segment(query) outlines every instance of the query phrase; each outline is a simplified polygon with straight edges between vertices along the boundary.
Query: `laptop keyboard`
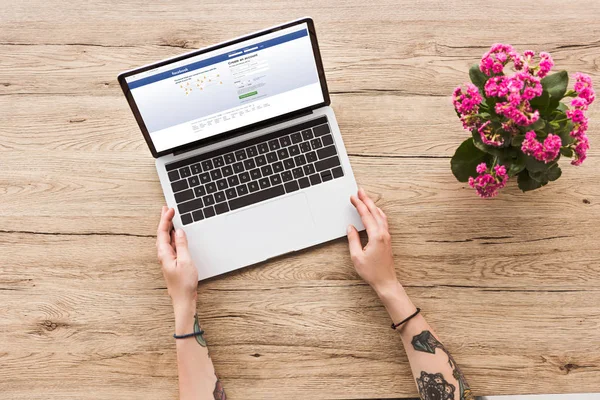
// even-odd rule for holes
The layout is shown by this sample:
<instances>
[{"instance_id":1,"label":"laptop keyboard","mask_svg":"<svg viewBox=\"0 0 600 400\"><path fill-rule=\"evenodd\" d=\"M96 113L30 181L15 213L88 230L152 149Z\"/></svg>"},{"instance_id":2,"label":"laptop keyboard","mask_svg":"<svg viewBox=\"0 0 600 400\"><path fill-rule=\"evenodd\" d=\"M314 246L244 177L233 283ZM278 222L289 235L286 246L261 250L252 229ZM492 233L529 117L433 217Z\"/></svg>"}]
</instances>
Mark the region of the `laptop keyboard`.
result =
<instances>
[{"instance_id":1,"label":"laptop keyboard","mask_svg":"<svg viewBox=\"0 0 600 400\"><path fill-rule=\"evenodd\" d=\"M183 225L185 225L264 201L344 176L328 122L326 116L290 127L234 145L165 165Z\"/></svg>"}]
</instances>

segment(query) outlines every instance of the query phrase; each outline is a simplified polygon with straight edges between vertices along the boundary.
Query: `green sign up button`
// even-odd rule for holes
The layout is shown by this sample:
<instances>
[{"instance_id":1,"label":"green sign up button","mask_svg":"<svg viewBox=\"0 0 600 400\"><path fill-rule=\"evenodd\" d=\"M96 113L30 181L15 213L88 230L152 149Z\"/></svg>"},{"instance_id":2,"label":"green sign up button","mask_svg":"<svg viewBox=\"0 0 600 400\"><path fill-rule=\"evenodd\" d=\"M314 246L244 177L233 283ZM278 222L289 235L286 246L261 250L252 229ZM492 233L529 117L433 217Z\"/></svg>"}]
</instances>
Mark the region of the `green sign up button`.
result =
<instances>
[{"instance_id":1,"label":"green sign up button","mask_svg":"<svg viewBox=\"0 0 600 400\"><path fill-rule=\"evenodd\" d=\"M253 91L253 92L246 93L242 95L239 96L239 99L242 99L253 96L257 94L257 91Z\"/></svg>"}]
</instances>

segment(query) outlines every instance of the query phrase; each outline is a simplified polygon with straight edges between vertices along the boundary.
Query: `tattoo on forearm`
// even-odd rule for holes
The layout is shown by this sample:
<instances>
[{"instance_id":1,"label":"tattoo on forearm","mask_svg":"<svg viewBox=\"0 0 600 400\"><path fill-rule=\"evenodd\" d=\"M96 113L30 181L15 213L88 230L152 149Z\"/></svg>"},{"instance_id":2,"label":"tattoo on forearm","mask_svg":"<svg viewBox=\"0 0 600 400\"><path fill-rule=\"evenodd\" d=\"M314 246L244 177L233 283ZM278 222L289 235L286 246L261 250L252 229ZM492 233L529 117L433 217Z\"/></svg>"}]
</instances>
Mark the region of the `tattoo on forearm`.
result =
<instances>
[{"instance_id":1,"label":"tattoo on forearm","mask_svg":"<svg viewBox=\"0 0 600 400\"><path fill-rule=\"evenodd\" d=\"M207 345L203 335L203 332L200 326L197 313L194 316L194 326L193 328L195 333L200 333L195 336L198 343L203 347L207 347ZM213 396L215 400L227 400L226 394L222 384L218 377L216 379L215 388L213 392ZM210 354L208 356L210 359Z\"/></svg>"},{"instance_id":2,"label":"tattoo on forearm","mask_svg":"<svg viewBox=\"0 0 600 400\"><path fill-rule=\"evenodd\" d=\"M457 381L459 385L459 400L473 400L472 392L462 372L451 355L445 348L442 343L437 340L430 331L424 331L413 337L412 342L413 348L418 351L434 354L438 348L448 356L448 362L453 372L453 376ZM447 383L441 374L429 374L422 371L420 376L417 380L419 391L423 400L438 399L454 399L454 393L455 389L454 385ZM444 393L452 392L451 397L438 397L437 395L439 388L443 388Z\"/></svg>"}]
</instances>

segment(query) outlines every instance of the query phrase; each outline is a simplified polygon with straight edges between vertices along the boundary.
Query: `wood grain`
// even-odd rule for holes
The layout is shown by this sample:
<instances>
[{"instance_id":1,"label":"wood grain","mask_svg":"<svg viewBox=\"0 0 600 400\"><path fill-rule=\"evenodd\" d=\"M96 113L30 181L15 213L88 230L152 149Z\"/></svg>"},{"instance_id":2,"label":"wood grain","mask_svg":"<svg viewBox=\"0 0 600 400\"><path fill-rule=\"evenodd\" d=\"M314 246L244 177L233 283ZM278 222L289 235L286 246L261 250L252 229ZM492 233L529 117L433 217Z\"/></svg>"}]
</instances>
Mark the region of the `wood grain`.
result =
<instances>
[{"instance_id":1,"label":"wood grain","mask_svg":"<svg viewBox=\"0 0 600 400\"><path fill-rule=\"evenodd\" d=\"M178 0L174 2L104 1L77 3L32 0L0 3L0 391L2 399L164 399L178 396L171 306L154 252L154 232L163 198L152 159L115 79L120 71L308 14L315 19L334 107L357 179L390 217L398 275L459 362L477 395L597 391L600 378L600 281L598 149L594 138L600 130L600 107L590 109L592 151L582 167L565 166L561 179L534 193L521 194L512 182L497 199L482 202L467 186L454 181L448 162L455 148L467 136L456 119L448 96L456 85L467 80L467 70L493 42L503 41L524 49L550 50L558 66L571 72L584 71L599 81L600 5L597 1L484 2L480 1L319 1L291 2ZM200 283L199 309L216 367L231 399L366 399L416 396L416 391L399 337L388 328L389 319L373 293L353 271L343 239Z\"/></svg>"}]
</instances>

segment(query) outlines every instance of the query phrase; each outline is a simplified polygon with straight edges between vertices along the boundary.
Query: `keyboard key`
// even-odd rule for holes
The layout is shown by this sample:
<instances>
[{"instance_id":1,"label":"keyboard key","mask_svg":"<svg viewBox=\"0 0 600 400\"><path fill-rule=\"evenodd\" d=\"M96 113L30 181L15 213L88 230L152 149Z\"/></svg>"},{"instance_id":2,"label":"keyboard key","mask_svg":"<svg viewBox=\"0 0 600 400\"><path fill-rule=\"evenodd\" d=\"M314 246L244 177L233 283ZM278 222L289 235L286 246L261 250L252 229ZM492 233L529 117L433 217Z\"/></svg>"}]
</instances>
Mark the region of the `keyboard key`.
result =
<instances>
[{"instance_id":1,"label":"keyboard key","mask_svg":"<svg viewBox=\"0 0 600 400\"><path fill-rule=\"evenodd\" d=\"M282 160L289 157L289 154L287 149L285 148L278 150L277 153L279 160Z\"/></svg>"},{"instance_id":2,"label":"keyboard key","mask_svg":"<svg viewBox=\"0 0 600 400\"><path fill-rule=\"evenodd\" d=\"M314 150L318 149L322 147L322 143L320 139L321 138L316 138L310 141L312 149Z\"/></svg>"},{"instance_id":3,"label":"keyboard key","mask_svg":"<svg viewBox=\"0 0 600 400\"><path fill-rule=\"evenodd\" d=\"M257 182L259 182L260 188L263 189L268 188L270 185L271 187L270 182L268 178L262 178Z\"/></svg>"},{"instance_id":4,"label":"keyboard key","mask_svg":"<svg viewBox=\"0 0 600 400\"><path fill-rule=\"evenodd\" d=\"M197 198L199 199L192 200L184 203L178 204L177 208L180 214L184 214L201 208L203 207L203 203L202 199Z\"/></svg>"},{"instance_id":5,"label":"keyboard key","mask_svg":"<svg viewBox=\"0 0 600 400\"><path fill-rule=\"evenodd\" d=\"M234 210L276 197L285 194L285 191L283 185L278 185L270 188L241 197L234 199L229 202L230 209Z\"/></svg>"},{"instance_id":6,"label":"keyboard key","mask_svg":"<svg viewBox=\"0 0 600 400\"><path fill-rule=\"evenodd\" d=\"M285 188L287 193L293 192L299 190L299 186L297 182L296 181L292 181L284 184Z\"/></svg>"},{"instance_id":7,"label":"keyboard key","mask_svg":"<svg viewBox=\"0 0 600 400\"><path fill-rule=\"evenodd\" d=\"M219 168L224 166L225 164L225 162L222 156L218 156L218 157L213 158L213 164L215 168Z\"/></svg>"},{"instance_id":8,"label":"keyboard key","mask_svg":"<svg viewBox=\"0 0 600 400\"><path fill-rule=\"evenodd\" d=\"M235 157L233 153L228 153L224 155L224 159L226 164L228 165L234 163L235 161Z\"/></svg>"},{"instance_id":9,"label":"keyboard key","mask_svg":"<svg viewBox=\"0 0 600 400\"><path fill-rule=\"evenodd\" d=\"M239 175L240 181L242 183L246 183L250 181L250 176L248 172L244 172Z\"/></svg>"},{"instance_id":10,"label":"keyboard key","mask_svg":"<svg viewBox=\"0 0 600 400\"><path fill-rule=\"evenodd\" d=\"M271 152L267 154L267 160L269 163L273 163L277 161L278 160L276 152Z\"/></svg>"},{"instance_id":11,"label":"keyboard key","mask_svg":"<svg viewBox=\"0 0 600 400\"><path fill-rule=\"evenodd\" d=\"M184 167L179 170L179 173L182 178L186 178L190 176L191 176L191 172L189 167Z\"/></svg>"},{"instance_id":12,"label":"keyboard key","mask_svg":"<svg viewBox=\"0 0 600 400\"><path fill-rule=\"evenodd\" d=\"M230 187L234 187L240 184L238 176L233 175L235 176L230 176L227 180Z\"/></svg>"},{"instance_id":13,"label":"keyboard key","mask_svg":"<svg viewBox=\"0 0 600 400\"><path fill-rule=\"evenodd\" d=\"M281 162L277 162L273 164L272 165L273 171L276 173L282 172L284 168L283 167L283 163Z\"/></svg>"},{"instance_id":14,"label":"keyboard key","mask_svg":"<svg viewBox=\"0 0 600 400\"><path fill-rule=\"evenodd\" d=\"M329 125L328 124L324 124L313 128L314 135L316 136L320 136L330 133Z\"/></svg>"},{"instance_id":15,"label":"keyboard key","mask_svg":"<svg viewBox=\"0 0 600 400\"><path fill-rule=\"evenodd\" d=\"M247 159L247 157L246 153L244 149L243 149L235 152L235 156L237 161L241 161Z\"/></svg>"},{"instance_id":16,"label":"keyboard key","mask_svg":"<svg viewBox=\"0 0 600 400\"><path fill-rule=\"evenodd\" d=\"M302 187L302 189L310 186L310 182L308 178L306 177L299 179L298 182L301 189Z\"/></svg>"},{"instance_id":17,"label":"keyboard key","mask_svg":"<svg viewBox=\"0 0 600 400\"><path fill-rule=\"evenodd\" d=\"M270 181L272 186L273 185L274 186L282 183L282 182L281 178L279 174L275 174L275 175L270 176Z\"/></svg>"},{"instance_id":18,"label":"keyboard key","mask_svg":"<svg viewBox=\"0 0 600 400\"><path fill-rule=\"evenodd\" d=\"M317 157L316 152L312 151L308 153L306 153L306 158L307 162L311 163L317 161Z\"/></svg>"},{"instance_id":19,"label":"keyboard key","mask_svg":"<svg viewBox=\"0 0 600 400\"><path fill-rule=\"evenodd\" d=\"M210 195L210 194L202 198L204 202L205 206L210 206L215 204L215 201L213 195Z\"/></svg>"},{"instance_id":20,"label":"keyboard key","mask_svg":"<svg viewBox=\"0 0 600 400\"><path fill-rule=\"evenodd\" d=\"M214 196L215 202L218 203L224 202L226 199L225 192L223 191L221 191L214 194Z\"/></svg>"},{"instance_id":21,"label":"keyboard key","mask_svg":"<svg viewBox=\"0 0 600 400\"><path fill-rule=\"evenodd\" d=\"M301 168L294 168L292 171L292 172L294 179L299 179L305 176Z\"/></svg>"},{"instance_id":22,"label":"keyboard key","mask_svg":"<svg viewBox=\"0 0 600 400\"><path fill-rule=\"evenodd\" d=\"M210 173L206 172L199 175L200 181L203 184L205 184L211 181Z\"/></svg>"},{"instance_id":23,"label":"keyboard key","mask_svg":"<svg viewBox=\"0 0 600 400\"><path fill-rule=\"evenodd\" d=\"M239 186L236 189L239 196L243 196L249 193L247 186L248 185L243 184Z\"/></svg>"},{"instance_id":24,"label":"keyboard key","mask_svg":"<svg viewBox=\"0 0 600 400\"><path fill-rule=\"evenodd\" d=\"M259 154L264 154L268 152L269 150L268 145L265 143L261 143L257 145L257 147Z\"/></svg>"},{"instance_id":25,"label":"keyboard key","mask_svg":"<svg viewBox=\"0 0 600 400\"><path fill-rule=\"evenodd\" d=\"M294 163L293 159L290 158L283 160L284 168L287 170L295 167L295 163Z\"/></svg>"},{"instance_id":26,"label":"keyboard key","mask_svg":"<svg viewBox=\"0 0 600 400\"><path fill-rule=\"evenodd\" d=\"M254 180L261 178L262 174L261 176L260 169L258 168L256 168L250 171L250 173L251 179Z\"/></svg>"},{"instance_id":27,"label":"keyboard key","mask_svg":"<svg viewBox=\"0 0 600 400\"><path fill-rule=\"evenodd\" d=\"M335 146L328 146L317 151L317 152L319 159L329 158L330 157L337 154Z\"/></svg>"},{"instance_id":28,"label":"keyboard key","mask_svg":"<svg viewBox=\"0 0 600 400\"><path fill-rule=\"evenodd\" d=\"M189 188L188 183L186 179L182 179L182 180L171 183L172 190L174 193Z\"/></svg>"},{"instance_id":29,"label":"keyboard key","mask_svg":"<svg viewBox=\"0 0 600 400\"><path fill-rule=\"evenodd\" d=\"M242 162L238 162L234 164L233 163L233 167L234 173L238 174L244 171L244 167Z\"/></svg>"},{"instance_id":30,"label":"keyboard key","mask_svg":"<svg viewBox=\"0 0 600 400\"><path fill-rule=\"evenodd\" d=\"M259 185L257 181L253 181L249 183L248 184L248 188L251 193L259 190L260 189Z\"/></svg>"},{"instance_id":31,"label":"keyboard key","mask_svg":"<svg viewBox=\"0 0 600 400\"><path fill-rule=\"evenodd\" d=\"M256 156L255 161L257 166L261 167L267 164L267 161L265 156L263 155L261 155L257 157Z\"/></svg>"},{"instance_id":32,"label":"keyboard key","mask_svg":"<svg viewBox=\"0 0 600 400\"><path fill-rule=\"evenodd\" d=\"M168 175L170 182L172 182L180 179L180 176L178 170L173 170L168 173Z\"/></svg>"},{"instance_id":33,"label":"keyboard key","mask_svg":"<svg viewBox=\"0 0 600 400\"><path fill-rule=\"evenodd\" d=\"M185 214L181 215L181 220L183 225L185 225L189 224L193 222L192 217L192 215L188 213L189 214Z\"/></svg>"},{"instance_id":34,"label":"keyboard key","mask_svg":"<svg viewBox=\"0 0 600 400\"><path fill-rule=\"evenodd\" d=\"M206 185L205 186L207 193L213 193L217 191L217 187L215 182L211 182Z\"/></svg>"},{"instance_id":35,"label":"keyboard key","mask_svg":"<svg viewBox=\"0 0 600 400\"><path fill-rule=\"evenodd\" d=\"M224 203L220 203L215 206L216 215L217 214L222 214L228 211L229 211L229 207L227 203L225 201Z\"/></svg>"},{"instance_id":36,"label":"keyboard key","mask_svg":"<svg viewBox=\"0 0 600 400\"><path fill-rule=\"evenodd\" d=\"M263 176L268 176L272 174L273 174L273 170L271 165L266 165L261 168L262 177Z\"/></svg>"},{"instance_id":37,"label":"keyboard key","mask_svg":"<svg viewBox=\"0 0 600 400\"><path fill-rule=\"evenodd\" d=\"M212 169L213 169L213 165L211 160L206 160L201 163L203 171L208 171Z\"/></svg>"},{"instance_id":38,"label":"keyboard key","mask_svg":"<svg viewBox=\"0 0 600 400\"><path fill-rule=\"evenodd\" d=\"M247 148L246 147L246 152L249 158L250 157L254 157L258 155L258 152L256 146L251 146Z\"/></svg>"},{"instance_id":39,"label":"keyboard key","mask_svg":"<svg viewBox=\"0 0 600 400\"><path fill-rule=\"evenodd\" d=\"M338 178L344 176L343 171L341 167L337 167L332 170L332 174L334 178Z\"/></svg>"},{"instance_id":40,"label":"keyboard key","mask_svg":"<svg viewBox=\"0 0 600 400\"><path fill-rule=\"evenodd\" d=\"M213 180L217 180L222 178L222 174L220 170L221 169L215 169L211 171L210 172L211 177Z\"/></svg>"},{"instance_id":41,"label":"keyboard key","mask_svg":"<svg viewBox=\"0 0 600 400\"><path fill-rule=\"evenodd\" d=\"M322 160L315 163L315 169L318 171L322 171L326 169L331 169L331 168L339 166L340 164L339 158L336 156Z\"/></svg>"},{"instance_id":42,"label":"keyboard key","mask_svg":"<svg viewBox=\"0 0 600 400\"><path fill-rule=\"evenodd\" d=\"M302 141L302 137L300 132L297 132L290 135L292 143L294 144L298 143Z\"/></svg>"},{"instance_id":43,"label":"keyboard key","mask_svg":"<svg viewBox=\"0 0 600 400\"><path fill-rule=\"evenodd\" d=\"M222 179L216 182L218 190L224 190L228 188L228 185L226 179Z\"/></svg>"},{"instance_id":44,"label":"keyboard key","mask_svg":"<svg viewBox=\"0 0 600 400\"><path fill-rule=\"evenodd\" d=\"M308 142L303 142L299 145L302 153L305 153L311 150L310 143Z\"/></svg>"},{"instance_id":45,"label":"keyboard key","mask_svg":"<svg viewBox=\"0 0 600 400\"><path fill-rule=\"evenodd\" d=\"M215 211L213 207L211 206L212 207L207 207L207 208L203 210L205 218L209 218L215 216Z\"/></svg>"},{"instance_id":46,"label":"keyboard key","mask_svg":"<svg viewBox=\"0 0 600 400\"><path fill-rule=\"evenodd\" d=\"M312 129L306 129L301 132L302 134L303 140L309 140L313 138L313 134L311 130Z\"/></svg>"},{"instance_id":47,"label":"keyboard key","mask_svg":"<svg viewBox=\"0 0 600 400\"><path fill-rule=\"evenodd\" d=\"M276 139L274 139L268 142L268 143L270 150L275 151L273 150L278 150L280 147L279 141Z\"/></svg>"},{"instance_id":48,"label":"keyboard key","mask_svg":"<svg viewBox=\"0 0 600 400\"><path fill-rule=\"evenodd\" d=\"M193 175L197 175L201 173L202 172L200 163L196 163L191 166L191 171Z\"/></svg>"},{"instance_id":49,"label":"keyboard key","mask_svg":"<svg viewBox=\"0 0 600 400\"><path fill-rule=\"evenodd\" d=\"M205 195L206 194L206 190L205 190L204 186L198 186L194 188L194 193L196 197L200 197Z\"/></svg>"},{"instance_id":50,"label":"keyboard key","mask_svg":"<svg viewBox=\"0 0 600 400\"><path fill-rule=\"evenodd\" d=\"M297 156L294 158L295 163L297 166L301 166L305 164L306 164L306 157L302 154Z\"/></svg>"},{"instance_id":51,"label":"keyboard key","mask_svg":"<svg viewBox=\"0 0 600 400\"><path fill-rule=\"evenodd\" d=\"M293 145L288 148L290 156L293 157L299 154L300 154L300 150L298 145Z\"/></svg>"},{"instance_id":52,"label":"keyboard key","mask_svg":"<svg viewBox=\"0 0 600 400\"><path fill-rule=\"evenodd\" d=\"M199 177L197 176L190 176L192 177L188 178L188 183L190 187L194 187L200 185Z\"/></svg>"},{"instance_id":53,"label":"keyboard key","mask_svg":"<svg viewBox=\"0 0 600 400\"><path fill-rule=\"evenodd\" d=\"M192 213L193 218L195 222L199 221L204 219L204 213L201 211L203 210L197 210Z\"/></svg>"},{"instance_id":54,"label":"keyboard key","mask_svg":"<svg viewBox=\"0 0 600 400\"><path fill-rule=\"evenodd\" d=\"M332 145L334 141L332 136L328 134L328 135L321 137L321 139L323 146L327 146Z\"/></svg>"},{"instance_id":55,"label":"keyboard key","mask_svg":"<svg viewBox=\"0 0 600 400\"><path fill-rule=\"evenodd\" d=\"M286 135L280 138L279 139L280 144L282 147L286 147L291 145L291 141L290 137Z\"/></svg>"},{"instance_id":56,"label":"keyboard key","mask_svg":"<svg viewBox=\"0 0 600 400\"><path fill-rule=\"evenodd\" d=\"M292 175L291 171L284 171L281 175L283 182L285 182L289 181L293 179L293 175Z\"/></svg>"},{"instance_id":57,"label":"keyboard key","mask_svg":"<svg viewBox=\"0 0 600 400\"><path fill-rule=\"evenodd\" d=\"M183 191L175 194L175 199L177 203L181 203L192 199L195 197L192 189L188 189L188 190Z\"/></svg>"},{"instance_id":58,"label":"keyboard key","mask_svg":"<svg viewBox=\"0 0 600 400\"><path fill-rule=\"evenodd\" d=\"M225 191L225 193L228 200L229 200L238 196L237 195L235 188L230 188Z\"/></svg>"},{"instance_id":59,"label":"keyboard key","mask_svg":"<svg viewBox=\"0 0 600 400\"><path fill-rule=\"evenodd\" d=\"M328 181L333 179L333 178L332 174L330 170L326 170L326 171L321 172L321 177L323 182Z\"/></svg>"},{"instance_id":60,"label":"keyboard key","mask_svg":"<svg viewBox=\"0 0 600 400\"><path fill-rule=\"evenodd\" d=\"M309 178L311 185L315 185L320 183L322 182L319 174L314 174L310 176L309 177Z\"/></svg>"},{"instance_id":61,"label":"keyboard key","mask_svg":"<svg viewBox=\"0 0 600 400\"><path fill-rule=\"evenodd\" d=\"M254 160L255 159L248 159L244 161L244 166L246 170L250 170L254 168L256 168L256 164Z\"/></svg>"},{"instance_id":62,"label":"keyboard key","mask_svg":"<svg viewBox=\"0 0 600 400\"><path fill-rule=\"evenodd\" d=\"M315 173L316 171L313 164L308 164L303 167L303 168L305 175L310 175Z\"/></svg>"},{"instance_id":63,"label":"keyboard key","mask_svg":"<svg viewBox=\"0 0 600 400\"><path fill-rule=\"evenodd\" d=\"M225 177L233 175L233 170L232 166L228 165L224 167L221 170L222 173Z\"/></svg>"}]
</instances>

